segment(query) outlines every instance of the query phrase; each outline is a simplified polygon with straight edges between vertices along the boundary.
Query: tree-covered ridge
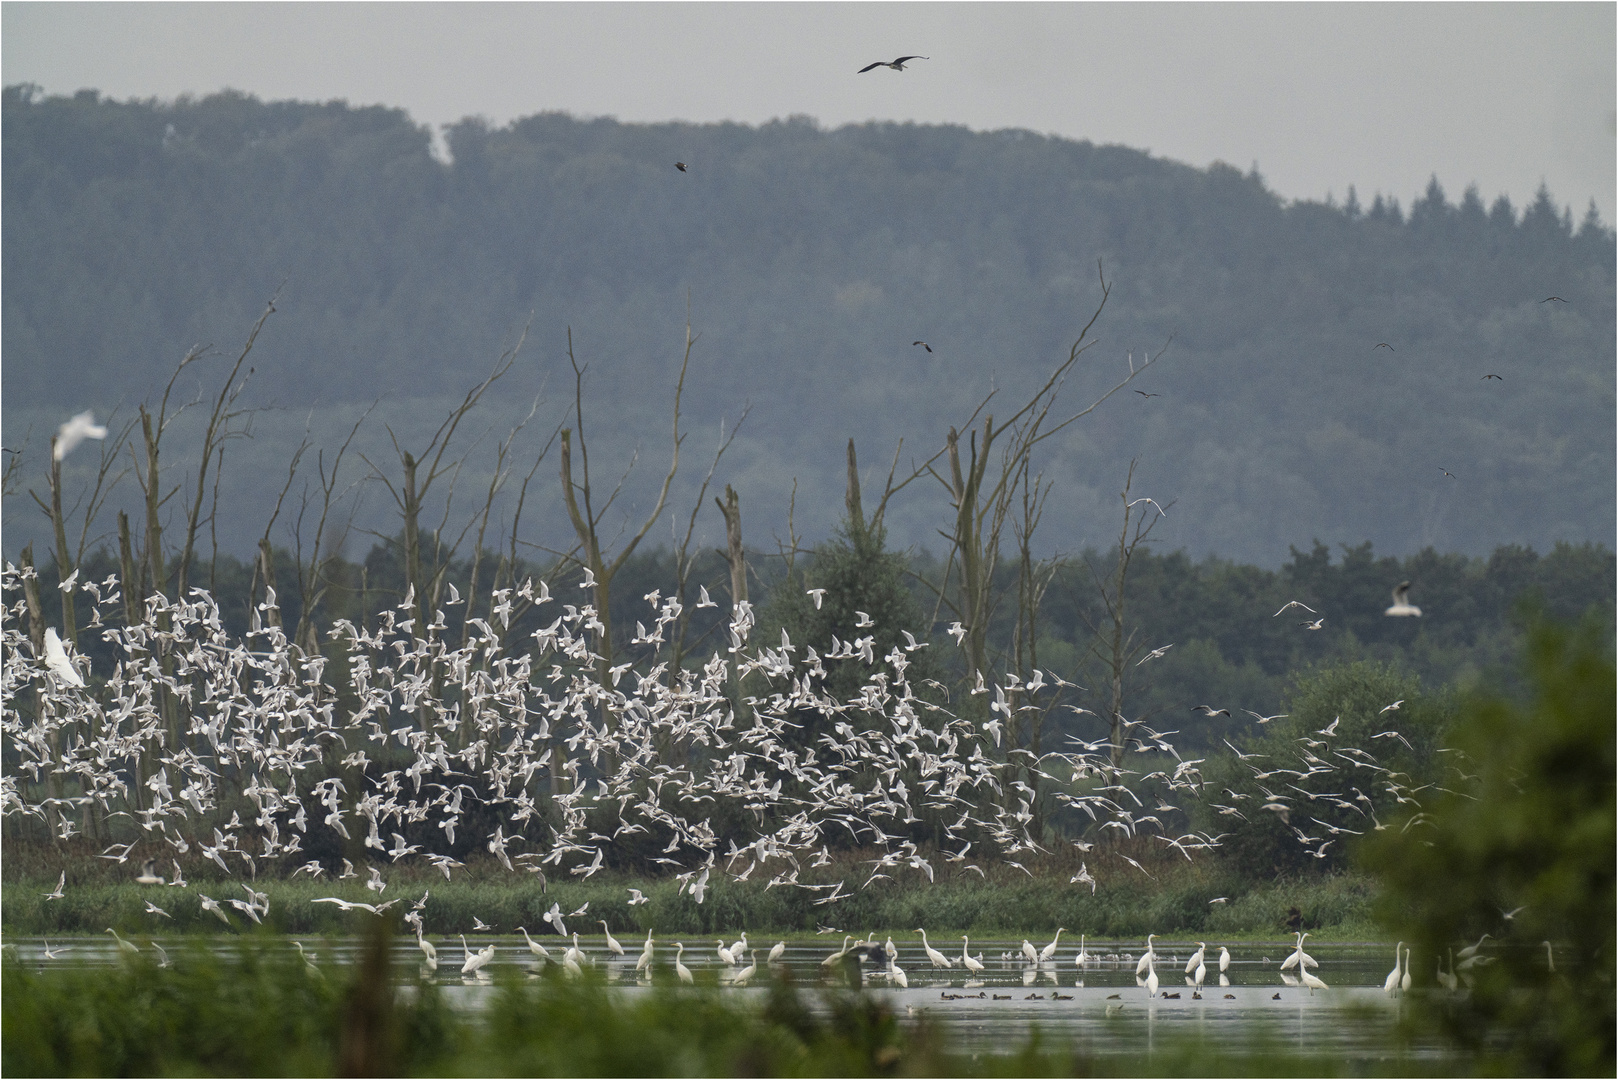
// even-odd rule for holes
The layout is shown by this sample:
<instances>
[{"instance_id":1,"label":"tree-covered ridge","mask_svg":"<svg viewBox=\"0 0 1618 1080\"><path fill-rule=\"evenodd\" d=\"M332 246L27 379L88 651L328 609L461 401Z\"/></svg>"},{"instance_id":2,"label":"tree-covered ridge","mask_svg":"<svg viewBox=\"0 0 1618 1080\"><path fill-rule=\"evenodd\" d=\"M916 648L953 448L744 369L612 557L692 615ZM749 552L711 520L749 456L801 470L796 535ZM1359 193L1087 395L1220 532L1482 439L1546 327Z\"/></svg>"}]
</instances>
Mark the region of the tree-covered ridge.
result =
<instances>
[{"instance_id":1,"label":"tree-covered ridge","mask_svg":"<svg viewBox=\"0 0 1618 1080\"><path fill-rule=\"evenodd\" d=\"M1614 237L1592 214L1577 226L1545 190L1523 211L1469 189L1456 204L1435 181L1406 211L1394 200L1282 203L1254 172L1185 166L1130 149L1007 131L877 123L825 130L803 117L762 125L627 124L544 113L497 128L466 120L447 132L453 163L434 159L428 132L399 110L257 100L233 94L167 103L41 97L13 86L3 101L4 319L8 423L143 395L167 374L184 344L230 340L284 280L254 392L286 407L453 396L533 311L530 382L537 387L571 324L612 392L600 408L620 431L656 431L669 389L668 339L691 303L702 342L693 358L692 412L710 421L755 403L752 425L738 443L744 493L765 521L783 520L793 477L800 477L799 510L821 536L836 522L835 446L864 431L929 452L992 385L1016 396L1062 351L1096 295L1098 259L1116 285L1085 381L1176 335L1152 399L1119 401L1061 439L1050 470L1065 485L1047 530L1098 543L1096 520L1125 461L1140 456L1144 482L1182 503L1171 542L1273 565L1309 534L1407 552L1429 545L1481 554L1503 543L1603 537L1612 534ZM911 501L889 517L897 543L931 537L936 508ZM1444 488L1442 466L1467 486Z\"/></svg>"}]
</instances>

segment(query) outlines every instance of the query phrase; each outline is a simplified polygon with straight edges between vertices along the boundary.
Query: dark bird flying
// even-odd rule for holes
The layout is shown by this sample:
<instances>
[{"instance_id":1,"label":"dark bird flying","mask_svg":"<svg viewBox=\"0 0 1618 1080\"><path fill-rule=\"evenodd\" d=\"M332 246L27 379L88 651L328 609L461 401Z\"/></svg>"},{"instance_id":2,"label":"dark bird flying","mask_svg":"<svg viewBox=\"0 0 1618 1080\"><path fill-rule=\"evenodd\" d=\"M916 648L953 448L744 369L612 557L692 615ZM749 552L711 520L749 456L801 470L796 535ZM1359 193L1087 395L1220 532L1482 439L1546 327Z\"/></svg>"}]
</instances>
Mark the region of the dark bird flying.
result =
<instances>
[{"instance_id":1,"label":"dark bird flying","mask_svg":"<svg viewBox=\"0 0 1618 1080\"><path fill-rule=\"evenodd\" d=\"M861 69L856 73L864 73L879 67L886 67L896 71L903 71L907 62L917 59L929 59L929 57L914 55L900 57L891 62L875 62Z\"/></svg>"}]
</instances>

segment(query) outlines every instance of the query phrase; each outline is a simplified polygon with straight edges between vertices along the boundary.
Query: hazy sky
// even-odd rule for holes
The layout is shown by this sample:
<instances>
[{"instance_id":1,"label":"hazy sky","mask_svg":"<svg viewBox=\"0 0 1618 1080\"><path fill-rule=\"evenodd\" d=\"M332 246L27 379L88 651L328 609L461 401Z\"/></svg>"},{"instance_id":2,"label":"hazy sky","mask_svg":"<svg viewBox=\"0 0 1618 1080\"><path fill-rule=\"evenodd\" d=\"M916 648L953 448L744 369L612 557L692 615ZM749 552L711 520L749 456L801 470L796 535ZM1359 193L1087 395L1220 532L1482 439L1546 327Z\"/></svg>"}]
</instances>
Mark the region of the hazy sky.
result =
<instances>
[{"instance_id":1,"label":"hazy sky","mask_svg":"<svg viewBox=\"0 0 1618 1080\"><path fill-rule=\"evenodd\" d=\"M269 99L340 99L405 107L418 121L436 125L478 113L499 123L547 109L636 120L757 121L805 113L829 126L875 118L960 123L975 129L1014 127L1135 147L1199 166L1223 159L1244 169L1255 161L1273 189L1290 198L1386 191L1407 205L1435 172L1453 200L1474 181L1487 201L1505 191L1520 208L1542 181L1579 216L1592 196L1609 225L1615 218L1615 4L746 4L312 4L6 3L0 9L0 77L62 94L90 86L117 98L203 94L230 86ZM903 73L857 68L905 53L931 56Z\"/></svg>"}]
</instances>

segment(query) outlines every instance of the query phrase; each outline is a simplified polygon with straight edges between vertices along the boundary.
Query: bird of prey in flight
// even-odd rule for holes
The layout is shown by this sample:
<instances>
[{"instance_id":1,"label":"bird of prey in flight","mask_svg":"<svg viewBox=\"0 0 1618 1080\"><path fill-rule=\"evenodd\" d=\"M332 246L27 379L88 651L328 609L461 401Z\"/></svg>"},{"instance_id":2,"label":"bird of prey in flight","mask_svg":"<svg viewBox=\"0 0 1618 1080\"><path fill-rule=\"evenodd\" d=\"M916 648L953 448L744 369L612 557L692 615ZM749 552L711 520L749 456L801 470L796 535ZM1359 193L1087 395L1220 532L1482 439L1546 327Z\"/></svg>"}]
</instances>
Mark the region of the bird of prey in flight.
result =
<instances>
[{"instance_id":1,"label":"bird of prey in flight","mask_svg":"<svg viewBox=\"0 0 1618 1080\"><path fill-rule=\"evenodd\" d=\"M913 342L913 346L922 346L928 353L932 353L933 351L928 343L923 340L918 340Z\"/></svg>"},{"instance_id":2,"label":"bird of prey in flight","mask_svg":"<svg viewBox=\"0 0 1618 1080\"><path fill-rule=\"evenodd\" d=\"M856 73L864 73L879 67L886 67L896 71L903 71L907 62L917 59L929 59L929 57L912 55L900 57L891 62L875 62L861 69Z\"/></svg>"},{"instance_id":3,"label":"bird of prey in flight","mask_svg":"<svg viewBox=\"0 0 1618 1080\"><path fill-rule=\"evenodd\" d=\"M684 162L678 161L675 164L675 168L683 173L689 171L687 166Z\"/></svg>"},{"instance_id":4,"label":"bird of prey in flight","mask_svg":"<svg viewBox=\"0 0 1618 1080\"><path fill-rule=\"evenodd\" d=\"M1569 303L1558 296L1553 296L1548 297L1538 303L1552 302L1553 301L1563 303Z\"/></svg>"},{"instance_id":5,"label":"bird of prey in flight","mask_svg":"<svg viewBox=\"0 0 1618 1080\"><path fill-rule=\"evenodd\" d=\"M1391 351L1395 351L1391 345L1384 342L1380 342L1373 348L1387 348Z\"/></svg>"}]
</instances>

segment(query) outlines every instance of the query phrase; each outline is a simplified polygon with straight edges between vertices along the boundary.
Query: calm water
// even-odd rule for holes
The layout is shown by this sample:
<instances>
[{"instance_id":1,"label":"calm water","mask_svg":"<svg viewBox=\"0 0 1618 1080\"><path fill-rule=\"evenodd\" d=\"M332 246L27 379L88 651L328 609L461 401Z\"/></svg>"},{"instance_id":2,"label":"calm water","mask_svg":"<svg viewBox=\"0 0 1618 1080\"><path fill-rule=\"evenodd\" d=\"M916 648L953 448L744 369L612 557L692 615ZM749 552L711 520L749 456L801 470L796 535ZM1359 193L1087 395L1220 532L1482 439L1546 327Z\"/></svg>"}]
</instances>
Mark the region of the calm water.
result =
<instances>
[{"instance_id":1,"label":"calm water","mask_svg":"<svg viewBox=\"0 0 1618 1080\"><path fill-rule=\"evenodd\" d=\"M1074 1040L1093 1053L1138 1052L1169 1040L1195 1038L1214 1046L1250 1049L1258 1040L1311 1052L1370 1059L1395 1054L1443 1057L1439 1043L1395 1046L1393 1033L1403 1002L1388 998L1380 988L1393 963L1391 944L1306 944L1306 951L1320 963L1313 971L1330 989L1310 992L1279 966L1292 950L1291 940L1231 945L1231 964L1222 979L1218 969L1218 942L1210 942L1207 977L1198 1000L1183 968L1196 945L1156 943L1159 996L1151 998L1134 973L1144 942L1086 941L1090 963L1076 967L1077 941L1069 947L1065 934L1054 961L1033 965L1020 954L1021 939L973 939L972 954L981 957L983 972L966 973L960 964L961 942L932 941L955 962L951 969L935 969L914 933L894 938L909 987L902 988L880 974L881 965L866 964L867 986L906 1015L928 1014L966 1047L988 1051L1016 1047L1036 1028L1047 1038ZM438 970L425 976L444 986L453 1005L477 1010L496 990L489 976L463 977L459 971L466 956L458 938L436 938ZM118 947L107 937L49 942L56 959L46 958L43 938L13 938L7 943L23 962L48 967L69 963L116 964ZM630 995L653 985L634 968L645 939L622 938L623 958L608 952L600 936L579 939L588 966ZM790 969L799 986L833 983L821 961L842 946L838 938L788 944L778 966ZM473 951L494 943L497 955L483 970L533 969L538 960L519 936L481 935L466 938ZM728 986L739 970L718 958L715 941L687 940L682 962L701 980L713 978ZM302 939L322 968L354 962L360 939ZM762 996L770 967L764 959L775 938L750 939L759 966L751 986L732 989L737 995ZM674 942L659 939L656 946L657 981L673 982ZM410 971L421 968L423 953L407 939L394 945L395 962ZM134 941L146 951L154 940L180 963L188 941L138 936ZM569 942L550 934L539 940L559 963Z\"/></svg>"}]
</instances>

